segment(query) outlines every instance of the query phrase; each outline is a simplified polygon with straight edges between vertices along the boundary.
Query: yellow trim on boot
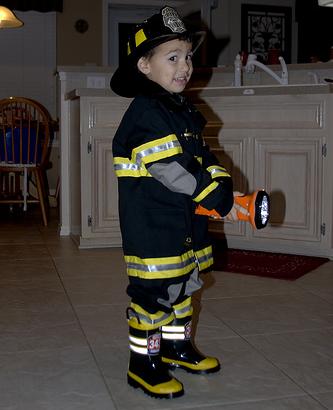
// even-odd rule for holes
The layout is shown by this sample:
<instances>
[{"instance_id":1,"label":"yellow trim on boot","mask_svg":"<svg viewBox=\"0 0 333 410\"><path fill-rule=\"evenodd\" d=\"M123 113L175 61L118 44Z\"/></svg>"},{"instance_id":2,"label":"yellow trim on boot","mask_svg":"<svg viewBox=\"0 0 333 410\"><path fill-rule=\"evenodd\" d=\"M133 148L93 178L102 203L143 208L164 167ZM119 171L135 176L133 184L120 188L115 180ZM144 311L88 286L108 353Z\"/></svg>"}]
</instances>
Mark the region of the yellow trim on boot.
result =
<instances>
[{"instance_id":1,"label":"yellow trim on boot","mask_svg":"<svg viewBox=\"0 0 333 410\"><path fill-rule=\"evenodd\" d=\"M134 380L145 390L156 395L162 395L160 396L170 395L182 392L183 390L183 386L177 379L173 378L170 381L158 384L153 386L146 382L140 377L136 375L128 369L128 376L132 378Z\"/></svg>"},{"instance_id":2,"label":"yellow trim on boot","mask_svg":"<svg viewBox=\"0 0 333 410\"><path fill-rule=\"evenodd\" d=\"M194 372L205 372L216 371L220 368L220 364L218 360L216 358L212 357L207 357L203 359L203 360L196 364L172 359L169 359L165 357L162 357L162 361L169 364L186 369L189 369Z\"/></svg>"}]
</instances>

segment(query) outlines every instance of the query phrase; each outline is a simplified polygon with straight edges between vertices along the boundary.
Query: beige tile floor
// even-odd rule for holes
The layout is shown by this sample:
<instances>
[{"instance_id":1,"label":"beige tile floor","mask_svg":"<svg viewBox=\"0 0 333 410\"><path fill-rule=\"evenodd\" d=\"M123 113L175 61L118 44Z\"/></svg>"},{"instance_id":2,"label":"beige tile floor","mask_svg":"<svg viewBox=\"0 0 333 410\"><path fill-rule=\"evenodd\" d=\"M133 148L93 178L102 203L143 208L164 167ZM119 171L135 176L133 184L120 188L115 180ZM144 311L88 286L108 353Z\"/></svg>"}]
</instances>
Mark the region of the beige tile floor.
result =
<instances>
[{"instance_id":1,"label":"beige tile floor","mask_svg":"<svg viewBox=\"0 0 333 410\"><path fill-rule=\"evenodd\" d=\"M222 371L216 375L202 376L191 375L179 370L174 373L185 385L186 396L173 400L155 400L128 386L126 382L126 373L128 352L125 313L128 301L125 290L127 282L121 249L78 250L71 239L58 237L58 220L55 214L48 228L41 227L39 214L34 217L0 216L0 410L112 410L143 409L258 410L306 410L333 409L333 260L294 282L267 279L251 276L218 272L213 272L204 276L205 288L195 299L196 311L200 313L197 329L197 344L204 351L218 356L223 364Z\"/></svg>"}]
</instances>

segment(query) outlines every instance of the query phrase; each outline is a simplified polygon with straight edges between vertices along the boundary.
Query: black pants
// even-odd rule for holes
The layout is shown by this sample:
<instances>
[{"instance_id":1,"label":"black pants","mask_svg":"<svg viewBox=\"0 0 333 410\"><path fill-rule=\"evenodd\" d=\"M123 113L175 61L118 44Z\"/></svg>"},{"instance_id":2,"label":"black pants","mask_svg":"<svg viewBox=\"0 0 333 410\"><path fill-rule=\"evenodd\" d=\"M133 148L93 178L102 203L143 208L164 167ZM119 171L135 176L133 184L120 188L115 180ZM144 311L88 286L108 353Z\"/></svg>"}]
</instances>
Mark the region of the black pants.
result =
<instances>
[{"instance_id":1,"label":"black pants","mask_svg":"<svg viewBox=\"0 0 333 410\"><path fill-rule=\"evenodd\" d=\"M171 312L173 305L180 303L185 299L193 294L194 292L202 287L202 281L199 277L199 272L196 267L193 271L186 275L175 278L148 280L135 277L129 277L129 284L127 288L127 293L131 298L133 303L137 304L150 313L154 313L160 311Z\"/></svg>"}]
</instances>

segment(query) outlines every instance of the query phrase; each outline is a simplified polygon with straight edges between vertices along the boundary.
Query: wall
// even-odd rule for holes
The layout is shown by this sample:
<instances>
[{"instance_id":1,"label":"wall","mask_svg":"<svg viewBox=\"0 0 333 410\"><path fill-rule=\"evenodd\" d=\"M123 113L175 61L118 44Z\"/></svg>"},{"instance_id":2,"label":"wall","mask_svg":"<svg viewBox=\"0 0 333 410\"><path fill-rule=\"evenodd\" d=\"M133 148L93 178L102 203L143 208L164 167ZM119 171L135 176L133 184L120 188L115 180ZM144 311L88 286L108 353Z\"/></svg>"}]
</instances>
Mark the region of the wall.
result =
<instances>
[{"instance_id":1,"label":"wall","mask_svg":"<svg viewBox=\"0 0 333 410\"><path fill-rule=\"evenodd\" d=\"M240 50L241 40L241 4L252 3L258 5L266 5L292 7L293 20L292 37L292 63L296 63L297 57L297 25L295 22L295 0L257 0L253 1L249 0L219 0L217 8L212 10L212 30L215 37L224 39L231 38L228 44L223 50L218 59L218 65L227 65L233 63L235 57Z\"/></svg>"},{"instance_id":2,"label":"wall","mask_svg":"<svg viewBox=\"0 0 333 410\"><path fill-rule=\"evenodd\" d=\"M58 13L57 34L57 65L82 65L86 64L107 65L107 43L109 35L107 27L108 4L125 9L130 7L135 10L139 10L146 6L160 7L166 3L177 8L183 16L197 12L201 9L203 18L206 22L209 18L207 11L211 3L213 7L209 24L215 38L218 40L216 44L217 48L221 43L227 43L219 54L217 65L227 65L233 63L235 55L240 51L241 39L241 4L252 3L258 5L284 6L292 8L292 58L291 63L296 63L298 58L300 62L309 62L307 50L323 43L328 52L331 45L333 32L330 28L330 22L333 9L317 7L317 0L167 0L96 0L92 1L64 0L64 13ZM83 34L77 33L74 28L75 21L82 18L86 19L90 26L88 31ZM302 31L300 38L300 47L298 47L298 26ZM303 15L307 18L299 20L302 24L298 23L296 17L300 19ZM312 6L316 9L318 13L312 13ZM297 6L298 16L294 13Z\"/></svg>"},{"instance_id":3,"label":"wall","mask_svg":"<svg viewBox=\"0 0 333 410\"><path fill-rule=\"evenodd\" d=\"M53 118L57 117L56 106L56 12L42 13L32 11L27 12L16 12L17 15L24 23L23 27L16 29L4 29L0 30L0 47L1 51L0 68L0 98L5 98L11 96L21 96L31 98L36 100L43 104L49 111ZM58 175L59 142L56 135L53 145L51 159L53 166L48 172L48 178L51 189L55 188Z\"/></svg>"},{"instance_id":4,"label":"wall","mask_svg":"<svg viewBox=\"0 0 333 410\"><path fill-rule=\"evenodd\" d=\"M63 3L63 12L57 14L57 65L78 65L93 64L102 65L102 6L103 0L86 1L78 0L65 0ZM85 19L89 25L88 30L84 33L80 33L75 30L75 22L80 19Z\"/></svg>"},{"instance_id":5,"label":"wall","mask_svg":"<svg viewBox=\"0 0 333 410\"><path fill-rule=\"evenodd\" d=\"M103 54L103 41L108 39L107 20L107 8L108 4L131 7L135 9L141 6L154 5L162 7L166 2L161 0L98 0L83 1L81 0L65 0L63 3L63 12L57 15L57 66L94 65L103 65L103 58L106 63L107 59ZM80 33L76 31L74 26L77 19L83 19L87 21L89 25L88 30L84 33ZM172 0L167 3L173 6L184 3L184 0Z\"/></svg>"},{"instance_id":6,"label":"wall","mask_svg":"<svg viewBox=\"0 0 333 410\"><path fill-rule=\"evenodd\" d=\"M26 96L37 100L46 106L53 117L56 113L55 94L55 87L56 81L55 77L56 59L56 39L55 35L56 23L56 13L42 13L30 11L28 12L16 12L17 16L24 22L23 26L17 29L4 29L0 30L0 47L1 51L0 68L0 97L17 96Z\"/></svg>"},{"instance_id":7,"label":"wall","mask_svg":"<svg viewBox=\"0 0 333 410\"><path fill-rule=\"evenodd\" d=\"M137 8L141 6L153 5L158 7L164 5L165 2L157 0L137 0L134 7L134 0L96 0L92 2L83 2L79 0L65 0L63 13L58 13L57 18L57 65L83 65L90 64L103 65L103 61L107 61L103 47L103 41L108 41L107 20L107 5ZM250 3L268 5L287 6L292 7L293 14L292 45L292 62L295 63L297 59L297 25L295 21L295 0L258 0L254 2L250 0L220 0L216 1L217 8L212 9L211 20L211 29L214 36L218 39L231 39L222 51L218 59L218 65L232 64L234 57L240 50L241 38L241 4ZM200 0L190 1L174 0L167 3L178 8L181 14L193 12L200 9ZM85 19L89 24L89 30L84 33L78 33L73 26L78 19Z\"/></svg>"},{"instance_id":8,"label":"wall","mask_svg":"<svg viewBox=\"0 0 333 410\"><path fill-rule=\"evenodd\" d=\"M54 118L58 116L56 101L56 78L54 74L58 66L76 66L79 70L82 66L97 65L102 65L105 60L105 48L103 41L108 39L107 26L107 7L108 3L139 8L146 5L161 6L167 3L178 8L183 15L185 11L189 13L200 9L201 0L171 0L166 2L162 0L104 0L85 1L79 0L64 0L63 5L63 13L17 12L18 16L25 21L25 27L15 30L2 30L0 34L0 45L2 52L0 66L0 96L17 95L27 95L40 101L48 108ZM217 8L212 10L211 25L215 37L220 38L230 36L231 40L228 45L221 53L218 60L218 65L225 65L232 64L240 46L240 31L241 3L250 3L289 6L293 6L296 0L216 0ZM58 141L56 141L52 154L53 169L49 172L51 188L54 189L58 173ZM88 21L89 27L88 31L82 34L75 31L74 24L79 19L84 19ZM297 51L296 44L296 36L297 29L295 25L293 33L293 49L294 63ZM206 0L202 0L205 4L210 3Z\"/></svg>"}]
</instances>

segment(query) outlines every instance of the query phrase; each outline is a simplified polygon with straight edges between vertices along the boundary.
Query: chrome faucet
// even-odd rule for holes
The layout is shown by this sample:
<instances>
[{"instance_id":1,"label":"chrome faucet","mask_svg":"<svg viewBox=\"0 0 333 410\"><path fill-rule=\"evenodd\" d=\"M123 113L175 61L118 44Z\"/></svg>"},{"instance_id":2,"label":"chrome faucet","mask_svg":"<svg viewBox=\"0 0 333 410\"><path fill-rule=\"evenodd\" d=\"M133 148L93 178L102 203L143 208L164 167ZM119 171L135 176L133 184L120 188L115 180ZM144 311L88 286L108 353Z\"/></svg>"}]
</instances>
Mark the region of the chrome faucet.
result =
<instances>
[{"instance_id":1,"label":"chrome faucet","mask_svg":"<svg viewBox=\"0 0 333 410\"><path fill-rule=\"evenodd\" d=\"M317 73L312 71L310 71L309 70L308 75L313 78L314 84L319 84L320 80L319 82L319 77Z\"/></svg>"},{"instance_id":2,"label":"chrome faucet","mask_svg":"<svg viewBox=\"0 0 333 410\"><path fill-rule=\"evenodd\" d=\"M249 54L247 60L247 62L244 68L247 73L253 73L255 69L255 65L256 66L264 71L276 80L279 84L283 85L287 85L288 83L288 72L286 63L282 56L279 56L278 58L280 62L282 71L281 72L281 77L279 76L273 71L265 65L257 60L257 56L254 54Z\"/></svg>"}]
</instances>

